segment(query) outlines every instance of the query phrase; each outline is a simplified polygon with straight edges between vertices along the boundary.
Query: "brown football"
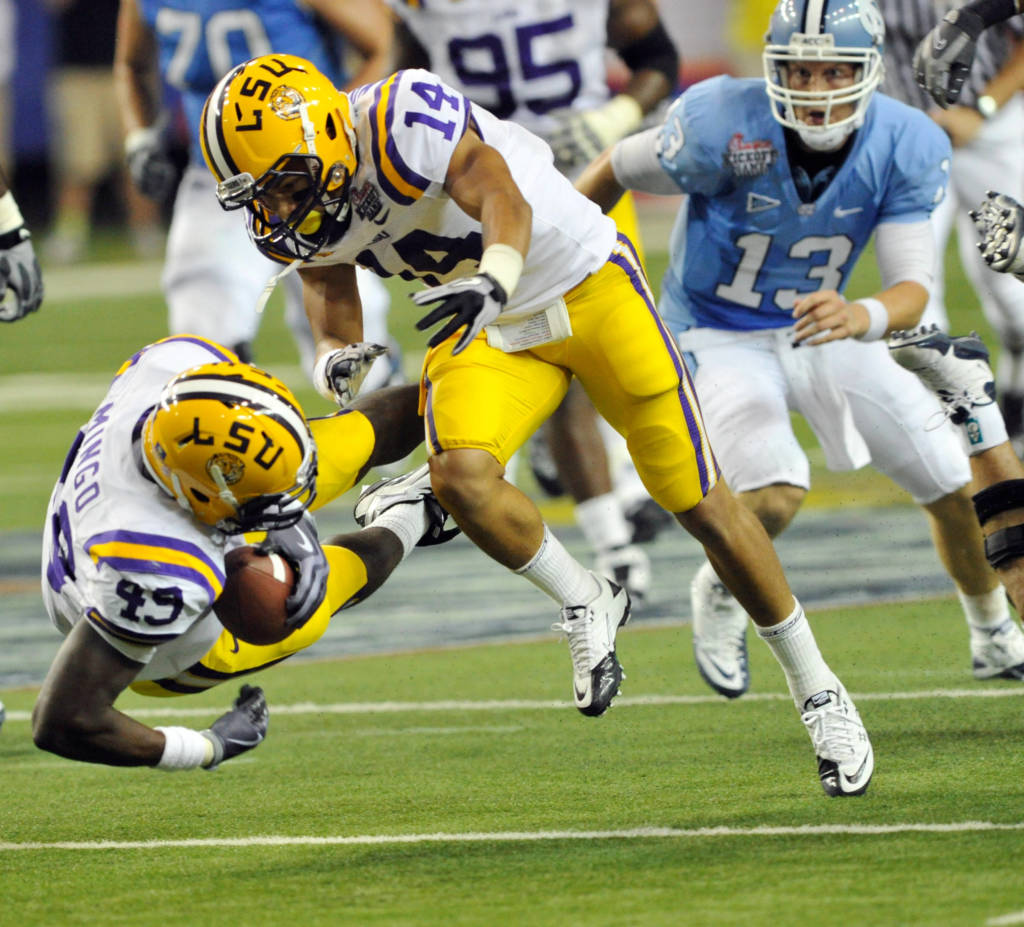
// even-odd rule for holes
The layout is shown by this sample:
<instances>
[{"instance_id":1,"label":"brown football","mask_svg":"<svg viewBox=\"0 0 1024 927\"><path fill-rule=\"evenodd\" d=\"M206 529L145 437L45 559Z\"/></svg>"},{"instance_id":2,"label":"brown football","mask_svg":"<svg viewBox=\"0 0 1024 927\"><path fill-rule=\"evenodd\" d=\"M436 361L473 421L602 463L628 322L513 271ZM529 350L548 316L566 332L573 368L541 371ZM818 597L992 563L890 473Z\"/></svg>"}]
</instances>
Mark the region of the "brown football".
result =
<instances>
[{"instance_id":1,"label":"brown football","mask_svg":"<svg viewBox=\"0 0 1024 927\"><path fill-rule=\"evenodd\" d=\"M241 640L258 645L274 644L288 636L286 599L292 591L295 579L294 571L286 560L276 553L267 554L254 547L248 546L230 551L225 558L226 577L223 591L214 604L214 611L223 626Z\"/></svg>"}]
</instances>

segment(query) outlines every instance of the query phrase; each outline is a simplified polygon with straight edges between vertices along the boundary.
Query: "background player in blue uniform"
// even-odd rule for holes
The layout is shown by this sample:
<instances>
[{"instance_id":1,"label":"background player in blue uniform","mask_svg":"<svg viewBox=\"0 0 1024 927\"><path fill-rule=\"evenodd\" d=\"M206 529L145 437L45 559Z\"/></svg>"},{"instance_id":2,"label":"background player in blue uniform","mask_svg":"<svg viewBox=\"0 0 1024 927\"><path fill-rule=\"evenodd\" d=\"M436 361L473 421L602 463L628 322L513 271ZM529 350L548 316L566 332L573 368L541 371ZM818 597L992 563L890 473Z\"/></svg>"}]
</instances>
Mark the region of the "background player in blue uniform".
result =
<instances>
[{"instance_id":1,"label":"background player in blue uniform","mask_svg":"<svg viewBox=\"0 0 1024 927\"><path fill-rule=\"evenodd\" d=\"M162 200L171 192L176 177L166 149L161 79L179 91L189 138L189 163L176 194L163 277L171 333L195 333L230 346L248 360L259 323L258 309L265 283L278 269L250 246L243 222L219 209L198 146L198 124L205 98L221 76L237 64L272 50L291 51L311 60L340 82L343 78L340 61L342 42L363 57L350 85L372 82L387 73L391 28L390 16L379 0L313 0L307 4L291 0L124 0L120 7L115 72L126 134L126 149L132 178L145 194ZM361 275L368 341L386 342L387 291L371 274ZM287 318L308 372L312 373L313 345L295 278L285 282ZM392 372L387 357L375 365L368 387L386 381Z\"/></svg>"},{"instance_id":2,"label":"background player in blue uniform","mask_svg":"<svg viewBox=\"0 0 1024 927\"><path fill-rule=\"evenodd\" d=\"M882 20L874 1L799 0L780 4L772 18L765 60L766 81L716 78L693 87L675 102L662 127L621 142L591 167L578 184L605 206L625 187L689 195L674 228L660 310L694 365L696 386L717 458L728 481L774 537L790 523L809 488L809 466L789 423L790 410L801 412L816 433L831 469L851 469L870 462L907 490L928 512L938 553L956 584L969 623L974 675L1024 677L1024 635L1008 613L1003 590L987 564L970 503L968 458L951 427L926 427L939 409L932 395L888 358L882 335L914 326L925 307L935 257L927 217L944 192L951 148L943 134L924 114L874 92L881 76ZM699 669L712 688L732 698L748 688L744 613L705 563L693 581L694 647ZM850 272L874 231L882 290L850 302L842 294Z\"/></svg>"}]
</instances>

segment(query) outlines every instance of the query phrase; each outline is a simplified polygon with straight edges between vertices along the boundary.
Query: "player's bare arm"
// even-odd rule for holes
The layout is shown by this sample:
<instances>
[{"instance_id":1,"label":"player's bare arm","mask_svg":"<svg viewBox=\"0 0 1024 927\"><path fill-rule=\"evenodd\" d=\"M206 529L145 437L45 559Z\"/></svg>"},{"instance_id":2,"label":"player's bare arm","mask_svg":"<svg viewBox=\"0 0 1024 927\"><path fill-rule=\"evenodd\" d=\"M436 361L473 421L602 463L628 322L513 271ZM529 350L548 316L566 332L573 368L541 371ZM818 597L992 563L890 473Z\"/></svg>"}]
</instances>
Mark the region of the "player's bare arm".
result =
<instances>
[{"instance_id":1,"label":"player's bare arm","mask_svg":"<svg viewBox=\"0 0 1024 927\"><path fill-rule=\"evenodd\" d=\"M104 641L84 618L72 630L62 644L44 682L32 716L34 742L41 748L70 759L119 766L155 766L162 757L165 736L113 708L116 698L135 678L142 666L124 656Z\"/></svg>"},{"instance_id":2,"label":"player's bare arm","mask_svg":"<svg viewBox=\"0 0 1024 927\"><path fill-rule=\"evenodd\" d=\"M484 143L473 131L466 133L456 148L448 168L444 186L445 190L464 211L481 222L483 229L483 246L485 250L491 245L500 243L511 247L525 256L530 245L532 211L513 179L506 163L498 151Z\"/></svg>"},{"instance_id":3,"label":"player's bare arm","mask_svg":"<svg viewBox=\"0 0 1024 927\"><path fill-rule=\"evenodd\" d=\"M385 77L393 70L391 66L391 55L393 24L392 14L381 0L306 0L307 4L358 53L362 60L349 81L342 89L346 91L361 85L372 83Z\"/></svg>"},{"instance_id":4,"label":"player's bare arm","mask_svg":"<svg viewBox=\"0 0 1024 927\"><path fill-rule=\"evenodd\" d=\"M360 342L363 336L361 303L356 280L355 268L347 263L323 266L308 265L299 270L303 285L304 304L314 337L318 356L333 349Z\"/></svg>"},{"instance_id":5,"label":"player's bare arm","mask_svg":"<svg viewBox=\"0 0 1024 927\"><path fill-rule=\"evenodd\" d=\"M625 188L617 181L612 165L612 149L608 149L591 162L576 181L575 186L578 190L601 207L602 211L606 213L612 209L625 193Z\"/></svg>"},{"instance_id":6,"label":"player's bare arm","mask_svg":"<svg viewBox=\"0 0 1024 927\"><path fill-rule=\"evenodd\" d=\"M661 23L654 0L611 0L607 30L609 46L619 53L631 71L630 79L622 90L638 103L643 114L650 112L658 102L668 95L674 88L679 59Z\"/></svg>"},{"instance_id":7,"label":"player's bare arm","mask_svg":"<svg viewBox=\"0 0 1024 927\"><path fill-rule=\"evenodd\" d=\"M161 104L161 89L156 38L142 17L136 0L122 0L119 9L115 55L113 73L123 128L126 134L152 125L158 120Z\"/></svg>"}]
</instances>

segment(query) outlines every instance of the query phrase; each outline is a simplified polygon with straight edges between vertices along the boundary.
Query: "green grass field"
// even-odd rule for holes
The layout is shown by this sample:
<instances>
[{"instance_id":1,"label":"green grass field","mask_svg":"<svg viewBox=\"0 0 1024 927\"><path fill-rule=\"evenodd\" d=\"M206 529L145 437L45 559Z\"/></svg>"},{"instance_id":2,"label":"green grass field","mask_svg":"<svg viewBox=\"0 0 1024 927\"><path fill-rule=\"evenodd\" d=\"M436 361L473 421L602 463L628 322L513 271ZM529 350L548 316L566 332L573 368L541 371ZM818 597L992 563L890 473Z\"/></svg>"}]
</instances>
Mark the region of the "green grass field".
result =
<instances>
[{"instance_id":1,"label":"green grass field","mask_svg":"<svg viewBox=\"0 0 1024 927\"><path fill-rule=\"evenodd\" d=\"M752 693L735 703L710 695L691 665L688 628L623 629L618 649L629 676L618 704L602 719L585 719L567 705L569 675L564 645L550 641L285 665L262 674L273 717L265 744L214 772L172 773L84 766L38 753L26 735L32 691L4 693L12 716L0 738L5 800L0 809L0 925L148 923L382 925L800 925L828 922L880 925L978 925L1024 921L1022 785L1020 779L1021 687L1010 683L977 683L969 677L962 619L950 603L929 603L817 613L814 624L824 653L833 653L872 733L878 768L867 796L831 801L819 790L811 746L767 648L751 640ZM216 692L169 701L127 697L123 706L151 723L203 725L219 714L232 692Z\"/></svg>"},{"instance_id":2,"label":"green grass field","mask_svg":"<svg viewBox=\"0 0 1024 927\"><path fill-rule=\"evenodd\" d=\"M0 738L0 926L152 923L371 925L800 925L837 922L871 925L1024 925L1024 789L1021 785L1022 686L972 680L959 606L945 600L819 612L811 616L820 645L854 696L872 735L878 769L867 796L829 801L818 786L813 751L768 650L751 634L752 692L735 703L711 695L693 667L688 626L625 628L618 649L628 675L621 698L604 719L584 719L569 706L569 666L564 642L510 643L336 660L295 660L261 674L273 715L267 743L212 773L167 774L74 764L40 752L31 743L28 720L35 689L1 691L9 715ZM71 286L26 322L4 327L0 341L0 531L37 531L46 499L72 436L122 359L165 332L159 295L94 299ZM812 448L815 486L809 505L901 503L902 495L875 473L827 474ZM179 701L125 696L119 707L152 724L208 725L236 693L226 688ZM262 364L287 371L311 414L331 409L298 379L279 308L271 304L257 348ZM949 295L954 330L987 329L952 256ZM393 324L413 373L423 344L399 290ZM875 285L867 265L849 288L854 295ZM458 593L458 577L443 577L434 596ZM659 280L665 254L651 254L652 279ZM554 521L567 517L568 506L545 508ZM101 250L101 260L121 256L116 244Z\"/></svg>"}]
</instances>

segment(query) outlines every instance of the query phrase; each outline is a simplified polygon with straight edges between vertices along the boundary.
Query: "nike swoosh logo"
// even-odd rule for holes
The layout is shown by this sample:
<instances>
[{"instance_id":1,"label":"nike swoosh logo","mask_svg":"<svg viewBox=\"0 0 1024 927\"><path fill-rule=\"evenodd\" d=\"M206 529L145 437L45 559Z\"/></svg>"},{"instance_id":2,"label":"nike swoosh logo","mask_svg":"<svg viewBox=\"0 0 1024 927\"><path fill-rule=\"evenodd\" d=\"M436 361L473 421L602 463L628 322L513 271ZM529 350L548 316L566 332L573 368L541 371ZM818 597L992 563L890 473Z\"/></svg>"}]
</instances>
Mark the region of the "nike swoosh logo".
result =
<instances>
[{"instance_id":1,"label":"nike swoosh logo","mask_svg":"<svg viewBox=\"0 0 1024 927\"><path fill-rule=\"evenodd\" d=\"M577 703L583 702L585 700L589 700L589 691L585 689L581 692L578 686L577 687L574 682L574 691L575 699Z\"/></svg>"},{"instance_id":2,"label":"nike swoosh logo","mask_svg":"<svg viewBox=\"0 0 1024 927\"><path fill-rule=\"evenodd\" d=\"M702 650L704 660L712 665L724 679L731 680L737 675L736 672L728 672L714 659Z\"/></svg>"},{"instance_id":3,"label":"nike swoosh logo","mask_svg":"<svg viewBox=\"0 0 1024 927\"><path fill-rule=\"evenodd\" d=\"M258 738L250 740L244 740L237 738L230 738L227 742L234 745L249 747L253 747L260 744L263 738Z\"/></svg>"},{"instance_id":4,"label":"nike swoosh logo","mask_svg":"<svg viewBox=\"0 0 1024 927\"><path fill-rule=\"evenodd\" d=\"M842 776L850 785L856 785L863 774L870 754L866 754L858 770L851 776Z\"/></svg>"},{"instance_id":5,"label":"nike swoosh logo","mask_svg":"<svg viewBox=\"0 0 1024 927\"><path fill-rule=\"evenodd\" d=\"M946 48L948 42L945 38L941 38L937 36L934 40L933 46L935 50L940 52Z\"/></svg>"},{"instance_id":6,"label":"nike swoosh logo","mask_svg":"<svg viewBox=\"0 0 1024 927\"><path fill-rule=\"evenodd\" d=\"M848 208L836 207L834 210L833 215L838 219L861 212L864 207L856 207Z\"/></svg>"}]
</instances>

